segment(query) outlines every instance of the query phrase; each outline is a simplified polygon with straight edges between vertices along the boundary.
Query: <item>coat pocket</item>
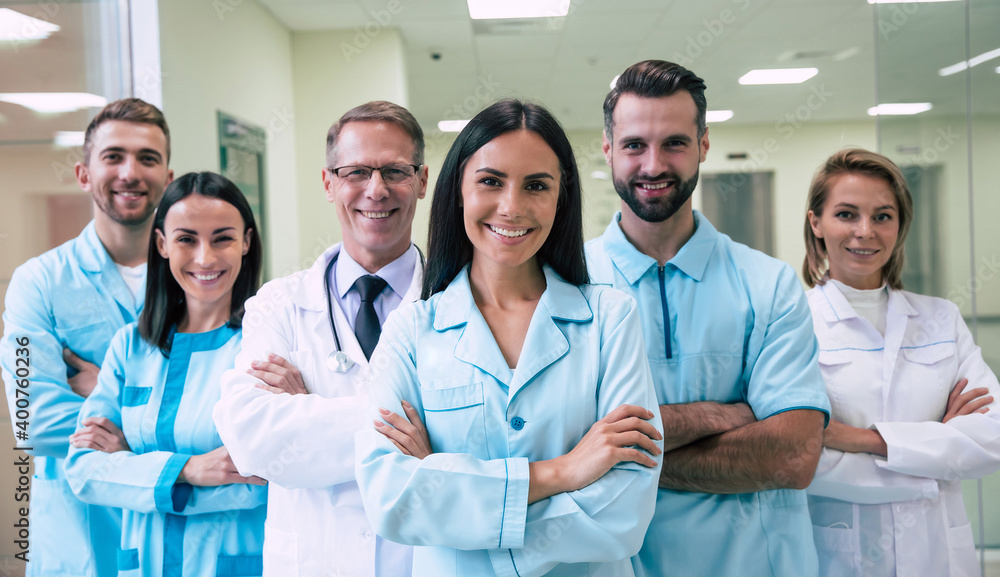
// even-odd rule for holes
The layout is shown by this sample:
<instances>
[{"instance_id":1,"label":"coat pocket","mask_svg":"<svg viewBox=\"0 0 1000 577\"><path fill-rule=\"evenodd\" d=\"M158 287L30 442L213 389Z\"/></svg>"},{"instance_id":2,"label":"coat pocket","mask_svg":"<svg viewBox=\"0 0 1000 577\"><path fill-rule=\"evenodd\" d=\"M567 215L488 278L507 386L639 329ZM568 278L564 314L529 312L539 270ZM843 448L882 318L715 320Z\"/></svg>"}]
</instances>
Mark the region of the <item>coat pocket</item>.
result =
<instances>
[{"instance_id":1,"label":"coat pocket","mask_svg":"<svg viewBox=\"0 0 1000 577\"><path fill-rule=\"evenodd\" d=\"M489 458L486 439L484 401L482 381L470 384L443 388L421 389L421 400L424 410L425 422L434 452L465 453L481 458Z\"/></svg>"},{"instance_id":2,"label":"coat pocket","mask_svg":"<svg viewBox=\"0 0 1000 577\"><path fill-rule=\"evenodd\" d=\"M263 547L263 573L269 575L280 575L290 577L299 577L299 555L298 538L295 533L278 530L271 524L265 522L265 537Z\"/></svg>"},{"instance_id":3,"label":"coat pocket","mask_svg":"<svg viewBox=\"0 0 1000 577\"><path fill-rule=\"evenodd\" d=\"M947 539L950 573L954 576L971 577L979 575L979 566L971 524L966 524L947 528Z\"/></svg>"},{"instance_id":4,"label":"coat pocket","mask_svg":"<svg viewBox=\"0 0 1000 577\"><path fill-rule=\"evenodd\" d=\"M853 529L842 527L828 527L813 525L813 536L817 551L821 577L853 577L857 575L854 565L855 555L855 533Z\"/></svg>"}]
</instances>

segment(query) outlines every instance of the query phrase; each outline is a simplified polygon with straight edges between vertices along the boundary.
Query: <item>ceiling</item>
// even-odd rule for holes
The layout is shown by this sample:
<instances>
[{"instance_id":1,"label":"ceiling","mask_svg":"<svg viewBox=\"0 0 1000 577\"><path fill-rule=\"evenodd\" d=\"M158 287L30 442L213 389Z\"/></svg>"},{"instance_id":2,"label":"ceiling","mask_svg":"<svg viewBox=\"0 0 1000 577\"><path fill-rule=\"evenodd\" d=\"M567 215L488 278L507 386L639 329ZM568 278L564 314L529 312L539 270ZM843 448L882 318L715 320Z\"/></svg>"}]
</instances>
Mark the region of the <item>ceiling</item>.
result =
<instances>
[{"instance_id":1,"label":"ceiling","mask_svg":"<svg viewBox=\"0 0 1000 577\"><path fill-rule=\"evenodd\" d=\"M936 70L965 59L963 2L871 6L863 0L708 0L682 2L657 0L572 0L569 15L561 19L516 21L471 21L465 0L397 0L397 15L386 12L387 0L259 0L292 30L363 27L391 15L388 25L399 29L405 45L411 109L424 126L433 127L441 119L468 118L485 103L479 97L489 85L491 99L510 96L534 99L548 105L567 128L590 129L601 127L601 108L612 78L633 62L653 57L683 63L707 80L709 109L733 109L732 123L776 123L782 120L824 120L865 119L867 109L876 103L876 40L877 36L881 102L933 101L934 113L965 113L965 74L941 78ZM1000 47L1000 0L973 0L972 29L973 55ZM801 85L739 86L737 79L752 68L818 67L819 74ZM978 112L1000 113L1000 75L993 72L1000 59L973 70L977 93L999 96L975 105Z\"/></svg>"},{"instance_id":2,"label":"ceiling","mask_svg":"<svg viewBox=\"0 0 1000 577\"><path fill-rule=\"evenodd\" d=\"M707 81L709 109L733 109L731 124L867 119L866 110L876 103L876 59L879 65L878 99L882 102L932 101L934 109L925 115L966 113L966 74L941 78L936 70L966 59L964 3L956 2L871 6L863 0L703 0L696 2L649 0L573 0L566 18L472 22L464 0L258 0L291 30L356 29L381 21L399 30L405 47L410 108L425 127L432 130L439 120L468 118L494 99L510 96L532 99L547 105L568 129L598 129L601 125L601 106L612 78L633 62L653 57L684 63ZM47 40L29 45L0 44L0 92L83 91L112 94L119 88L102 84L101 78L118 78L108 63L86 60L107 51L117 30L92 32L111 2L75 2L61 3L52 20L64 29ZM89 116L88 111L43 117L19 106L0 102L0 144L47 141L56 130L79 130ZM1000 47L1000 0L971 0L972 56ZM800 85L740 86L736 79L753 68L817 66L820 74ZM1000 114L1000 74L995 73L1000 58L973 69L973 94L994 96L973 102L973 111ZM0 0L0 6L32 14L40 4Z\"/></svg>"}]
</instances>

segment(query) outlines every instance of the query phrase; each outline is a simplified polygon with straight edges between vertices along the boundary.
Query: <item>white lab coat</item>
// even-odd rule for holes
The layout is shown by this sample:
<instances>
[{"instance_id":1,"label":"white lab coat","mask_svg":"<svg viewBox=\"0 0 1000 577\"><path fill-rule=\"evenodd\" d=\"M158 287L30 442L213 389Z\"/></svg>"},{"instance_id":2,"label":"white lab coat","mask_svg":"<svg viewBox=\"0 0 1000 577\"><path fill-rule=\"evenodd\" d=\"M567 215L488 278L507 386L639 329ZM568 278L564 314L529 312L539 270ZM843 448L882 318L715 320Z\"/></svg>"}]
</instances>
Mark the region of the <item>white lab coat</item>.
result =
<instances>
[{"instance_id":1,"label":"white lab coat","mask_svg":"<svg viewBox=\"0 0 1000 577\"><path fill-rule=\"evenodd\" d=\"M213 412L219 434L241 474L260 476L270 481L264 547L264 575L274 577L352 576L391 577L410 575L413 549L377 538L365 514L355 478L354 433L371 423L367 410L368 394L362 383L369 366L346 317L334 301L333 312L341 345L356 365L344 374L327 369L326 358L336 347L329 320L324 275L328 263L341 249L340 243L325 251L311 268L268 283L245 306L242 349L235 360L235 368L225 373L222 382L222 395ZM310 395L273 394L253 386L261 381L245 373L252 360L266 359L269 352L286 358L299 369ZM419 258L404 303L418 299L423 276Z\"/></svg>"},{"instance_id":2,"label":"white lab coat","mask_svg":"<svg viewBox=\"0 0 1000 577\"><path fill-rule=\"evenodd\" d=\"M987 386L995 399L1000 399L1000 385L984 360L955 304L943 299L890 289L884 339L867 320L859 316L833 283L826 283L807 292L820 349L819 359L835 418L851 426L877 429L887 444L889 458L824 449L815 477L808 491L822 575L969 576L979 574L972 532L962 499L960 480L981 477L1000 469L1000 405L994 400L988 413L955 417L946 424L941 423L950 391L961 378L969 379L968 389Z\"/></svg>"}]
</instances>

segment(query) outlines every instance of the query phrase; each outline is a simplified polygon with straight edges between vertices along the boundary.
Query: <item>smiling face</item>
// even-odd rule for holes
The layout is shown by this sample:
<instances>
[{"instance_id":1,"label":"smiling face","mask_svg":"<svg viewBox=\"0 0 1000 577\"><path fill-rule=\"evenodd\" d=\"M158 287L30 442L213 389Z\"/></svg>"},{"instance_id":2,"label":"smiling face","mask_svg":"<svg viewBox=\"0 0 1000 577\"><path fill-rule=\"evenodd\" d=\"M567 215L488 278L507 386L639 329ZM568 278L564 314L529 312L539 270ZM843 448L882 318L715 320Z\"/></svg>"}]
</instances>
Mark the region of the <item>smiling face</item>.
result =
<instances>
[{"instance_id":1,"label":"smiling face","mask_svg":"<svg viewBox=\"0 0 1000 577\"><path fill-rule=\"evenodd\" d=\"M184 293L188 310L197 309L200 315L218 315L226 319L229 315L233 287L240 272L243 258L249 251L252 230L244 230L245 226L237 207L220 199L193 194L173 204L164 218L164 231L156 230L158 252L169 264L172 275Z\"/></svg>"},{"instance_id":2,"label":"smiling face","mask_svg":"<svg viewBox=\"0 0 1000 577\"><path fill-rule=\"evenodd\" d=\"M808 219L814 234L824 242L829 264L829 277L857 289L875 289L883 284L883 270L893 253L899 233L898 207L890 185L887 181L862 174L848 173L834 178L831 182L821 216L809 210Z\"/></svg>"},{"instance_id":3,"label":"smiling face","mask_svg":"<svg viewBox=\"0 0 1000 577\"><path fill-rule=\"evenodd\" d=\"M427 167L423 165L411 179L397 184L387 184L376 170L367 182L355 184L324 169L323 176L327 199L336 206L345 248L352 257L371 273L399 257L410 247L411 229L417 201L425 196L428 174ZM372 167L414 163L414 146L411 137L401 128L393 123L378 121L356 121L345 124L337 139L335 165L327 168L358 165Z\"/></svg>"},{"instance_id":4,"label":"smiling face","mask_svg":"<svg viewBox=\"0 0 1000 577\"><path fill-rule=\"evenodd\" d=\"M670 218L690 199L698 180L699 164L705 160L709 144L707 132L699 138L697 134L697 107L689 92L680 91L666 97L646 98L626 93L620 97L614 109L613 143L605 133L603 146L606 159L612 171L614 185L623 202L623 213L627 210L645 222L662 222Z\"/></svg>"},{"instance_id":5,"label":"smiling face","mask_svg":"<svg viewBox=\"0 0 1000 577\"><path fill-rule=\"evenodd\" d=\"M561 178L559 160L547 143L536 133L526 130L518 130L500 135L476 151L465 164L461 187L465 228L473 248L472 267L481 270L485 267L516 268L535 265L535 257L547 239L555 219L559 197Z\"/></svg>"},{"instance_id":6,"label":"smiling face","mask_svg":"<svg viewBox=\"0 0 1000 577\"><path fill-rule=\"evenodd\" d=\"M82 189L90 192L96 207L95 219L102 220L106 219L122 225L131 227L144 225L148 223L167 185L172 180L173 174L167 167L167 141L162 129L152 124L113 120L104 122L96 129L90 155L86 163L76 165L77 180Z\"/></svg>"}]
</instances>

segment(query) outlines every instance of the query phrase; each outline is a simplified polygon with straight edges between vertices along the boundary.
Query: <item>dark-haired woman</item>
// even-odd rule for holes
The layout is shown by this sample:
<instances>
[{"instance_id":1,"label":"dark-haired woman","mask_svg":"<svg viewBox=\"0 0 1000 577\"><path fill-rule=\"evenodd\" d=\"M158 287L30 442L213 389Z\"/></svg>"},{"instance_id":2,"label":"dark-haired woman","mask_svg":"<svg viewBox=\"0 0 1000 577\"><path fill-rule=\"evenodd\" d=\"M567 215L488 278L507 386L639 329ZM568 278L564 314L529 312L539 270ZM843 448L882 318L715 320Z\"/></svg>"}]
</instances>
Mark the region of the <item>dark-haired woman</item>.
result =
<instances>
[{"instance_id":1,"label":"dark-haired woman","mask_svg":"<svg viewBox=\"0 0 1000 577\"><path fill-rule=\"evenodd\" d=\"M372 360L370 404L377 421L357 436L358 480L367 513L378 533L394 541L415 545L414 576L539 575L633 575L629 558L638 552L654 508L661 440L657 408L634 299L612 289L589 285L583 251L580 182L571 148L559 124L542 107L505 99L483 111L462 131L446 158L433 199L424 300L396 311L387 320Z\"/></svg>"},{"instance_id":2,"label":"dark-haired woman","mask_svg":"<svg viewBox=\"0 0 1000 577\"><path fill-rule=\"evenodd\" d=\"M122 328L112 341L95 388L82 407L66 464L67 478L74 492L82 501L124 509L122 539L118 560L119 575L172 576L260 575L266 490L261 479L243 477L237 472L213 425L212 409L220 394L219 383L224 370L231 368L240 345L244 301L256 292L261 269L262 251L254 219L245 197L228 179L212 173L191 173L175 180L166 190L156 212L150 245L145 307L137 323Z\"/></svg>"},{"instance_id":3,"label":"dark-haired woman","mask_svg":"<svg viewBox=\"0 0 1000 577\"><path fill-rule=\"evenodd\" d=\"M807 492L822 576L979 576L973 536L962 497L961 480L984 476L1000 468L1000 420L995 401L1000 389L954 302L902 290L904 243L912 217L912 200L902 173L890 159L867 150L853 149L834 153L818 171L810 188L805 226L807 253L803 273L812 290L807 293L820 350L819 360L832 406L831 420L824 434L824 449L812 484Z\"/></svg>"}]
</instances>

